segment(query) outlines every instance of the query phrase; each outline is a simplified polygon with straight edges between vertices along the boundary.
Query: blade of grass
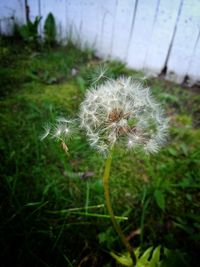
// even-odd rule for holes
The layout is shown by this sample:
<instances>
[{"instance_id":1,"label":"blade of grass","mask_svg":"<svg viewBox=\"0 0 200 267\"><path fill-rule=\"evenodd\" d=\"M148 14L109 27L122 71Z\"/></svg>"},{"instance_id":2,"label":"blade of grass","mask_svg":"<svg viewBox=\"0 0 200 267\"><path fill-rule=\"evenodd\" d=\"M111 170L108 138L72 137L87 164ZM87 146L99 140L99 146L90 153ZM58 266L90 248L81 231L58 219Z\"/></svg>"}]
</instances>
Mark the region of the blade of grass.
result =
<instances>
[{"instance_id":1,"label":"blade of grass","mask_svg":"<svg viewBox=\"0 0 200 267\"><path fill-rule=\"evenodd\" d=\"M84 210L86 209L86 207L79 207L81 208L76 208L64 209L56 211L52 211L48 210L47 212L53 214L63 214L75 211ZM100 204L98 205L88 206L87 205L87 209L91 209L102 208L104 207L104 204Z\"/></svg>"},{"instance_id":2,"label":"blade of grass","mask_svg":"<svg viewBox=\"0 0 200 267\"><path fill-rule=\"evenodd\" d=\"M110 220L111 216L109 215L100 214L92 213L87 213L87 214L83 212L77 212L73 211L75 212L71 212L71 214L75 214L80 215L91 217L106 218L106 219L109 218ZM128 220L128 217L115 216L115 219L118 220Z\"/></svg>"}]
</instances>

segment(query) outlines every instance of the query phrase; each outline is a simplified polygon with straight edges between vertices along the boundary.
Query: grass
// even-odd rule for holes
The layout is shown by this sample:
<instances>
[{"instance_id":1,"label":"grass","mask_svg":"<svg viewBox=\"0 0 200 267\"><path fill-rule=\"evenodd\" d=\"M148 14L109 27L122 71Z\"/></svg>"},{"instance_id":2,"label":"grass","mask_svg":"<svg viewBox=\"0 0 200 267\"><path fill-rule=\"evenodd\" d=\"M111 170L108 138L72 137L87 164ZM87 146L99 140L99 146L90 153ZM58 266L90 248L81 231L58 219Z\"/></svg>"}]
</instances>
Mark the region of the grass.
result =
<instances>
[{"instance_id":1,"label":"grass","mask_svg":"<svg viewBox=\"0 0 200 267\"><path fill-rule=\"evenodd\" d=\"M1 266L32 266L115 266L109 255L109 250L124 250L113 230L104 205L102 179L104 159L90 148L83 134L77 135L69 145L69 156L63 151L60 144L51 140L39 141L43 130L43 125L47 122L53 122L57 116L76 116L85 92L90 83L90 77L100 62L90 51L81 52L71 45L49 49L41 47L34 50L27 46L9 39L1 38L0 60L1 90L0 111L1 133L0 145L1 159L1 208L0 212L1 224ZM199 112L200 97L196 92L159 79L148 79L144 82L150 86L153 94L163 104L167 114L170 118L170 136L167 145L156 155L150 157L136 154L126 154L120 150L115 152L111 173L111 185L115 214L120 217L121 225L134 246L140 246L144 249L150 246L163 245L171 250L167 266L198 266L198 255L200 218L198 214L199 206L200 150ZM133 72L118 62L107 62L108 76L115 77L122 75L132 75L142 78L141 73ZM141 230L141 236L133 236L137 229Z\"/></svg>"}]
</instances>

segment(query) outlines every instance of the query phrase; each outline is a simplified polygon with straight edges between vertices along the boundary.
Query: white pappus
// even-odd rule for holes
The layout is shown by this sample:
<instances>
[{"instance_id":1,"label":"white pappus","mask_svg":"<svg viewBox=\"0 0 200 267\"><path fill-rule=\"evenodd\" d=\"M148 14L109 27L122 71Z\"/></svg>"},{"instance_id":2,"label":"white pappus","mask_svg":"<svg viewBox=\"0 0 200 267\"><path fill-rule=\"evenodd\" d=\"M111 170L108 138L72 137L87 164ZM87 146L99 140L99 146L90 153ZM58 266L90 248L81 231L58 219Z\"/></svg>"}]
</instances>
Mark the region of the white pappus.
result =
<instances>
[{"instance_id":1,"label":"white pappus","mask_svg":"<svg viewBox=\"0 0 200 267\"><path fill-rule=\"evenodd\" d=\"M149 91L149 88L144 88L142 83L136 81L130 77L126 78L122 77L116 80L109 79L100 85L91 87L86 94L85 98L81 105L79 116L80 122L80 127L85 130L91 146L106 154L112 146L117 144L127 148L128 149L142 149L148 153L152 153L157 152L166 139L168 124L168 120L164 117L163 112L159 104L154 100Z\"/></svg>"}]
</instances>

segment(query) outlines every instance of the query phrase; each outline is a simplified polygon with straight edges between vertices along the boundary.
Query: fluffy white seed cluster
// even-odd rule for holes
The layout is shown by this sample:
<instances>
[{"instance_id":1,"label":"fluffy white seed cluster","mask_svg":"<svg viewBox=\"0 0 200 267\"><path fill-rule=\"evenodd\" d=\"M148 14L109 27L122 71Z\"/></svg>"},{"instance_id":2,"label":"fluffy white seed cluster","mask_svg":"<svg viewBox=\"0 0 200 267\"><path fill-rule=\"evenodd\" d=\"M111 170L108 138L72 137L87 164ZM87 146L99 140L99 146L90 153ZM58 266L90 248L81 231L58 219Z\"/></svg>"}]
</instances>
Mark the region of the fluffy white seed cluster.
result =
<instances>
[{"instance_id":1,"label":"fluffy white seed cluster","mask_svg":"<svg viewBox=\"0 0 200 267\"><path fill-rule=\"evenodd\" d=\"M40 138L42 140L49 136L54 139L63 141L64 142L65 140L70 138L73 132L73 120L69 120L62 117L58 117L56 121L58 122L54 125L52 125L48 124L44 126L44 132Z\"/></svg>"},{"instance_id":2,"label":"fluffy white seed cluster","mask_svg":"<svg viewBox=\"0 0 200 267\"><path fill-rule=\"evenodd\" d=\"M163 116L163 112L158 103L151 96L148 88L144 88L142 84L136 81L132 78L126 78L122 77L116 80L108 80L101 85L92 87L87 93L84 101L82 102L79 115L81 128L85 130L91 146L106 154L114 144L118 144L129 149L142 149L148 153L152 153L157 152L165 140L168 126L168 120Z\"/></svg>"}]
</instances>

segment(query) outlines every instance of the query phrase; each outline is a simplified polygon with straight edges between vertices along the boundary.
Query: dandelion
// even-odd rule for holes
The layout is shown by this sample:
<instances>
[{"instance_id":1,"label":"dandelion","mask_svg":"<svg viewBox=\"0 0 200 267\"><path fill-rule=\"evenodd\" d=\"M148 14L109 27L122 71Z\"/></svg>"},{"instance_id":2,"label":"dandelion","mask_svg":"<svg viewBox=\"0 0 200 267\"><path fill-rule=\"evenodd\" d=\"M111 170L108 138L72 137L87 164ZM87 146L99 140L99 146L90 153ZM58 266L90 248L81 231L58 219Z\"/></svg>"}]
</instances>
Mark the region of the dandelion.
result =
<instances>
[{"instance_id":1,"label":"dandelion","mask_svg":"<svg viewBox=\"0 0 200 267\"><path fill-rule=\"evenodd\" d=\"M113 151L117 145L127 150L142 150L146 153L157 153L166 139L168 125L168 121L165 117L161 107L150 94L150 89L144 87L142 83L137 81L132 78L126 78L122 77L116 80L108 79L105 75L106 69L101 68L98 76L94 81L91 88L87 92L84 100L81 105L79 115L79 125L81 129L85 130L90 145L101 153L107 156L103 177L103 182L105 198L108 211L114 227L126 248L129 252L134 266L136 263L136 254L126 238L117 222L111 205L109 187L109 182ZM57 119L57 124L52 128L46 127L45 132L42 138L43 139L49 135L53 138L60 140L64 150L68 153L68 147L63 140L70 137L73 124L78 121L73 120L69 120L61 117ZM98 82L105 77L103 84Z\"/></svg>"},{"instance_id":2,"label":"dandelion","mask_svg":"<svg viewBox=\"0 0 200 267\"><path fill-rule=\"evenodd\" d=\"M149 88L143 88L142 84L131 78L123 78L123 77L116 80L108 80L103 84L91 88L87 93L84 101L82 102L79 115L81 128L85 130L91 146L106 154L112 146L117 144L129 150L142 149L147 153L156 153L165 141L168 125L168 120L163 116L163 112L158 103L154 100L149 91Z\"/></svg>"},{"instance_id":3,"label":"dandelion","mask_svg":"<svg viewBox=\"0 0 200 267\"><path fill-rule=\"evenodd\" d=\"M103 178L104 191L107 208L111 218L114 228L129 252L134 266L136 263L136 254L124 235L115 218L110 199L109 184L110 173L112 158L114 147L118 145L129 150L135 150L140 149L148 153L156 153L165 141L168 125L168 120L164 117L163 112L159 104L151 96L149 88L144 88L141 82L137 82L132 78L126 78L122 77L116 80L109 79L102 84L91 87L88 91L84 100L81 105L79 116L80 120L80 127L85 130L91 146L98 150L99 152L107 155Z\"/></svg>"}]
</instances>

